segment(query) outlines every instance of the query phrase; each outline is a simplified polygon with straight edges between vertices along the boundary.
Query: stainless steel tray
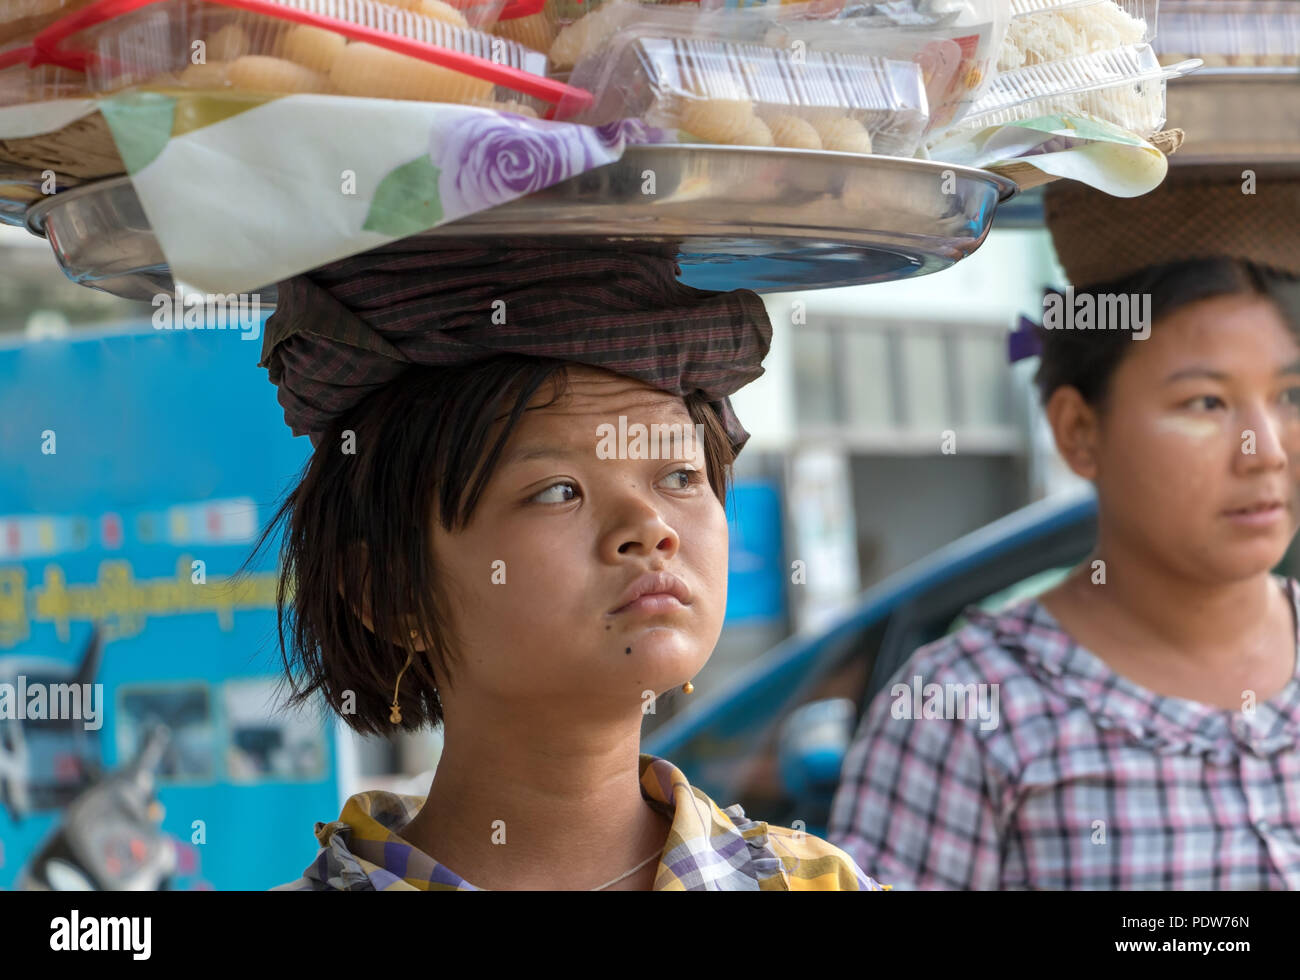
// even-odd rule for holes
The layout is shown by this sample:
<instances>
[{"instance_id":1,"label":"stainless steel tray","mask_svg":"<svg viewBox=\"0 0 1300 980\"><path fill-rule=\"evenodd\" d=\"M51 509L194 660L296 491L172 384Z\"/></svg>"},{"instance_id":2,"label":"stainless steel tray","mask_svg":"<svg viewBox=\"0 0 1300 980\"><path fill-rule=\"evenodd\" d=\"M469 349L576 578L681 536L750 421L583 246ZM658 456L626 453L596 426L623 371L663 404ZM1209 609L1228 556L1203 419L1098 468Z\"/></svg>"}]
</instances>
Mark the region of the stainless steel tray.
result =
<instances>
[{"instance_id":1,"label":"stainless steel tray","mask_svg":"<svg viewBox=\"0 0 1300 980\"><path fill-rule=\"evenodd\" d=\"M629 147L620 160L523 198L420 234L432 248L468 238L522 238L568 246L585 243L606 247L655 241L677 244L683 282L703 289L747 288L765 292L890 281L941 271L975 251L984 241L998 206L1016 194L1015 182L986 171L918 160L818 151L678 144ZM166 262L127 177L118 177L68 191L34 205L25 215L29 231L46 236L67 276L77 282L123 296L145 299L173 289Z\"/></svg>"}]
</instances>

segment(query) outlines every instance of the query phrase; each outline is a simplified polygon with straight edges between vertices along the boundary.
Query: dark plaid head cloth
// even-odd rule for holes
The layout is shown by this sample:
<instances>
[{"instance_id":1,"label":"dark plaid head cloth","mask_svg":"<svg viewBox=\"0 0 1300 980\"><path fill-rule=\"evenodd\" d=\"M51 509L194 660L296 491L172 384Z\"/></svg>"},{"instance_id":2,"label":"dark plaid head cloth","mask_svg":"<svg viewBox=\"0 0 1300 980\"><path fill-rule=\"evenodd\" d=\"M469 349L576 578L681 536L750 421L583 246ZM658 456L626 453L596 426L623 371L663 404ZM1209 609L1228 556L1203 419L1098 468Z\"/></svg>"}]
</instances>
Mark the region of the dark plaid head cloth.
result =
<instances>
[{"instance_id":1,"label":"dark plaid head cloth","mask_svg":"<svg viewBox=\"0 0 1300 980\"><path fill-rule=\"evenodd\" d=\"M634 378L679 396L701 391L717 411L737 453L749 438L726 397L763 374L761 362L769 350L772 328L761 298L749 289L720 292L695 289L679 282L675 245L640 244L637 248L555 249L524 241L434 243L410 237L279 282L276 310L266 324L260 366L266 367L294 435L308 434L315 447L328 422L413 365L443 366L465 364L506 352L569 360Z\"/></svg>"}]
</instances>

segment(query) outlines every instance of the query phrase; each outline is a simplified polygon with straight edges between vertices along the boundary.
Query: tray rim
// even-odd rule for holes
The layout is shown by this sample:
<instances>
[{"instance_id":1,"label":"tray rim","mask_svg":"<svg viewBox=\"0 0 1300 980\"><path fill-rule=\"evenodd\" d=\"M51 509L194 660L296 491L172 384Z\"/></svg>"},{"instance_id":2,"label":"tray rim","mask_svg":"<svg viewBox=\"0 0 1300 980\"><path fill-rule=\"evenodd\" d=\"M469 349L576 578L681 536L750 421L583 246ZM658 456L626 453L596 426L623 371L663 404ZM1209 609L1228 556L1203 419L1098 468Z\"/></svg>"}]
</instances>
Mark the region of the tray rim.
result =
<instances>
[{"instance_id":1,"label":"tray rim","mask_svg":"<svg viewBox=\"0 0 1300 980\"><path fill-rule=\"evenodd\" d=\"M719 144L685 143L648 143L629 145L619 159L534 192L526 197L544 194L563 183L595 173L605 168L625 164L630 156L653 155L688 155L739 156L756 161L785 157L826 163L844 161L869 169L899 170L915 173L952 171L960 177L989 184L998 190L998 207L1014 198L1021 190L1016 182L994 171L925 159L819 150L773 147L743 147ZM45 239L44 219L56 206L133 180L129 174L123 173L86 182L32 204L24 214L24 225L31 234ZM412 237L424 234L437 235L444 229L459 225L463 228L471 226L480 214L505 212L524 197L415 233ZM520 237L566 237L552 226ZM633 227L625 237L632 240L654 237L636 234L647 230L643 227ZM754 233L751 238L789 238L788 234L768 234Z\"/></svg>"}]
</instances>

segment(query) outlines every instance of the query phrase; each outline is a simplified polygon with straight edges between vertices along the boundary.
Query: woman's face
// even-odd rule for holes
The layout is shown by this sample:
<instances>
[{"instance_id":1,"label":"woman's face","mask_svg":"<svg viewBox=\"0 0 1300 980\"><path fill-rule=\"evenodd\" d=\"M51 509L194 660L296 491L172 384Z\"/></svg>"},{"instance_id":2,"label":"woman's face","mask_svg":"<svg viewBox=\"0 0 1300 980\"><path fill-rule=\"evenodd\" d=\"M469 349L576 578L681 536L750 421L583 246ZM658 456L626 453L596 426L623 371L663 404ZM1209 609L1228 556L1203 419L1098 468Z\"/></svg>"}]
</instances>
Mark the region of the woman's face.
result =
<instances>
[{"instance_id":1,"label":"woman's face","mask_svg":"<svg viewBox=\"0 0 1300 980\"><path fill-rule=\"evenodd\" d=\"M524 412L466 529L452 535L434 521L433 544L437 573L445 584L457 639L451 688L443 693L444 706L454 713L454 701L516 710L534 701L538 718L559 709L615 716L646 703L646 692L661 693L690 679L707 661L721 633L726 601L728 531L725 512L708 481L704 449L682 399L616 374L576 365L569 368L570 394L552 406ZM647 601L634 608L618 610L628 587L640 576L661 570L677 577L689 592L689 602ZM625 417L626 446L632 446L637 423L653 434L652 424L673 425L691 441L652 442L660 458L635 458L618 440L620 415ZM550 401L550 384L543 385L529 407Z\"/></svg>"},{"instance_id":2,"label":"woman's face","mask_svg":"<svg viewBox=\"0 0 1300 980\"><path fill-rule=\"evenodd\" d=\"M1187 578L1208 583L1239 580L1271 569L1283 556L1297 528L1297 465L1300 461L1300 348L1275 305L1260 297L1224 296L1189 304L1157 323L1145 340L1135 340L1112 376L1109 398L1092 435L1075 451L1075 471L1095 480L1104 528Z\"/></svg>"}]
</instances>

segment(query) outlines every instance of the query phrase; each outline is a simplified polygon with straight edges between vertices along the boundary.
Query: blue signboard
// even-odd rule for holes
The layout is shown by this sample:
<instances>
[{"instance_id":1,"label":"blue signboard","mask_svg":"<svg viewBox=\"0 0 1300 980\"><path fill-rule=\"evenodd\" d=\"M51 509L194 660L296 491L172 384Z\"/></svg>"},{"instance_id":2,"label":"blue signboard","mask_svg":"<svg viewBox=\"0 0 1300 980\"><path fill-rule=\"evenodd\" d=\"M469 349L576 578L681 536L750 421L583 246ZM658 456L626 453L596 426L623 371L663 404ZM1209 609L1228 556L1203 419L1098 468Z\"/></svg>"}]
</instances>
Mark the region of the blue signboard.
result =
<instances>
[{"instance_id":1,"label":"blue signboard","mask_svg":"<svg viewBox=\"0 0 1300 980\"><path fill-rule=\"evenodd\" d=\"M14 888L62 827L81 859L53 863L59 875L79 864L96 868L95 881L125 885L157 839L174 851L169 888L262 889L298 877L314 852L311 824L338 814L333 732L316 713L277 713L278 650L274 635L275 570L264 563L232 586L231 580L311 449L307 439L291 437L264 369L256 367L261 345L236 332L154 331L146 321L129 331L27 343L0 350L0 789L0 888ZM130 794L90 792L139 756L160 725L168 737L145 761L157 788L147 818L134 811ZM115 820L122 825L115 837L103 829ZM73 814L84 822L68 831Z\"/></svg>"},{"instance_id":2,"label":"blue signboard","mask_svg":"<svg viewBox=\"0 0 1300 980\"><path fill-rule=\"evenodd\" d=\"M786 574L783 562L781 497L778 485L773 481L750 479L735 482L734 493L727 494L727 512L730 534L726 625L783 623L787 612Z\"/></svg>"},{"instance_id":3,"label":"blue signboard","mask_svg":"<svg viewBox=\"0 0 1300 980\"><path fill-rule=\"evenodd\" d=\"M165 885L174 888L261 889L297 878L316 852L311 825L339 813L334 731L314 712L285 714L274 625L275 546L243 578L230 582L311 452L308 439L291 437L249 331L155 330L147 321L120 330L0 347L0 888L26 887L38 872L66 887L85 871L98 887L156 887L141 870L162 846L175 860ZM741 481L728 496L730 547L727 624L779 620L786 616L779 491L771 482ZM155 780L146 790L136 787L133 763Z\"/></svg>"}]
</instances>

